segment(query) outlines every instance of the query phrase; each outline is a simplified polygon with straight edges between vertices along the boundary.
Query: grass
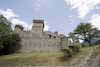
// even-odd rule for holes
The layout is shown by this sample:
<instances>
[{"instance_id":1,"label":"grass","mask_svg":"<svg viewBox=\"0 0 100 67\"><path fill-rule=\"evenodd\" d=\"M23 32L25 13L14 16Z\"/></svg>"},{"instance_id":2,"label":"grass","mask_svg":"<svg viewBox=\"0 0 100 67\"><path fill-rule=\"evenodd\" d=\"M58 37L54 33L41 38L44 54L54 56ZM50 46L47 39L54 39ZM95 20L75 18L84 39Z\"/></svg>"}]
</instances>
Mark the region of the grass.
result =
<instances>
[{"instance_id":1,"label":"grass","mask_svg":"<svg viewBox=\"0 0 100 67\"><path fill-rule=\"evenodd\" d=\"M93 56L97 56L100 55L100 45L99 45L95 48L94 46L94 51Z\"/></svg>"},{"instance_id":2,"label":"grass","mask_svg":"<svg viewBox=\"0 0 100 67\"><path fill-rule=\"evenodd\" d=\"M92 47L86 47L82 48L80 52L76 55L75 56L75 57L80 58L78 57L84 56L88 54L89 54L90 50L94 48Z\"/></svg>"},{"instance_id":3,"label":"grass","mask_svg":"<svg viewBox=\"0 0 100 67\"><path fill-rule=\"evenodd\" d=\"M15 67L13 66L17 67L16 66L20 67L25 66L49 66L47 65L52 66L62 66L74 64L74 63L79 62L82 60L89 54L90 50L94 49L92 48L94 47L84 47L86 48L82 48L81 50L82 51L78 53L74 56L68 60L64 61L61 61L61 58L64 54L61 52L48 52L42 53L44 52L32 53L18 53L10 55L2 56L0 56L0 67L5 67L3 66L8 67L10 67L8 66L12 67L10 66ZM97 50L95 50L96 52L96 54L100 54L100 48L99 46Z\"/></svg>"},{"instance_id":4,"label":"grass","mask_svg":"<svg viewBox=\"0 0 100 67\"><path fill-rule=\"evenodd\" d=\"M25 66L29 65L28 66L30 65L32 66L41 65L55 65L56 61L58 63L57 61L59 61L56 59L60 57L64 55L63 54L62 52L51 52L53 53L49 52L51 53L27 53L19 54L15 54L3 56L0 57L0 62L2 62L6 63L6 65L9 66L7 65L21 66L25 65ZM4 66L6 66L4 64L0 64L1 67ZM9 62L11 63L7 64Z\"/></svg>"},{"instance_id":5,"label":"grass","mask_svg":"<svg viewBox=\"0 0 100 67\"><path fill-rule=\"evenodd\" d=\"M86 58L86 56L88 56L90 52L93 48L94 47L83 47L85 48L81 48L80 52L75 55L71 58L70 59L70 65L74 64L78 64Z\"/></svg>"}]
</instances>

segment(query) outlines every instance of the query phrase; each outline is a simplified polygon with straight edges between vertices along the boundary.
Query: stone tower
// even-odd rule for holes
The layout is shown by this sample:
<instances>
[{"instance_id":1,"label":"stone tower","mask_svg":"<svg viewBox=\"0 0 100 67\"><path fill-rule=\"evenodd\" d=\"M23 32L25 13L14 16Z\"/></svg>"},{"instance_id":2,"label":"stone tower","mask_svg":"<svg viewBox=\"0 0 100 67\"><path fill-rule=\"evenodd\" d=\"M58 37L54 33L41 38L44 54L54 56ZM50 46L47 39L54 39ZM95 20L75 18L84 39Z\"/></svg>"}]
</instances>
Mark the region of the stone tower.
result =
<instances>
[{"instance_id":1,"label":"stone tower","mask_svg":"<svg viewBox=\"0 0 100 67\"><path fill-rule=\"evenodd\" d=\"M15 28L15 32L19 32L23 30L24 28L20 25L16 25Z\"/></svg>"},{"instance_id":2,"label":"stone tower","mask_svg":"<svg viewBox=\"0 0 100 67\"><path fill-rule=\"evenodd\" d=\"M44 20L33 20L33 24L32 29L33 32L43 32L44 26Z\"/></svg>"}]
</instances>

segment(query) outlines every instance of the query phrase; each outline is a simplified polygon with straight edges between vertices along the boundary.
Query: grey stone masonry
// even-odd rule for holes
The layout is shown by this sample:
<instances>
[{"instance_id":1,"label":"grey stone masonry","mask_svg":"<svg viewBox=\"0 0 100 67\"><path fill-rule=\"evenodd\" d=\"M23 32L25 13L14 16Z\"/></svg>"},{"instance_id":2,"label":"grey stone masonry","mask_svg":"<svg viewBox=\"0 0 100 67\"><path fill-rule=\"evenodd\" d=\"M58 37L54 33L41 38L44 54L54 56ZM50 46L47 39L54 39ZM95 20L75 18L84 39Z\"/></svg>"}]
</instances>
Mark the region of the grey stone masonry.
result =
<instances>
[{"instance_id":1,"label":"grey stone masonry","mask_svg":"<svg viewBox=\"0 0 100 67\"><path fill-rule=\"evenodd\" d=\"M44 25L42 20L42 22L41 24L39 20L37 24L35 19L35 23L33 27L35 28L35 32L34 30L33 32L34 29L32 28L32 31L23 31L23 30L19 28L21 27L16 27L19 25L16 26L15 31L16 32L20 35L21 39L21 47L20 52L41 52L56 51L61 51L61 49L63 49L68 48L68 47L70 44L70 42L66 36L58 34L56 31L55 33L43 31ZM35 26L38 26L38 32L37 30ZM40 29L39 27L40 25Z\"/></svg>"},{"instance_id":2,"label":"grey stone masonry","mask_svg":"<svg viewBox=\"0 0 100 67\"><path fill-rule=\"evenodd\" d=\"M59 36L55 36L55 37L51 35L51 37L49 37L50 35L42 33L30 32L25 32L21 31L19 35L20 35L21 39L21 44L22 46L20 51L23 52L31 52L36 51L34 52L40 51L38 52L42 51L46 51L44 52L49 51L61 51L59 50L64 49L68 47L68 38L66 37L63 38Z\"/></svg>"}]
</instances>

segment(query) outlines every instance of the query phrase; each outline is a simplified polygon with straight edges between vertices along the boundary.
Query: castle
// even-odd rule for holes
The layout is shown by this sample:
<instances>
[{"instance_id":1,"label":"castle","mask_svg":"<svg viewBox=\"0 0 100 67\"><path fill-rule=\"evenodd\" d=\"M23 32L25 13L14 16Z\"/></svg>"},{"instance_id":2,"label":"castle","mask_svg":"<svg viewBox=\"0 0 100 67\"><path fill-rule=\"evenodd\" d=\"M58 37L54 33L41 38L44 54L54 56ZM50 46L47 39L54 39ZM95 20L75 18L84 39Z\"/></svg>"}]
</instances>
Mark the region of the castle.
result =
<instances>
[{"instance_id":1,"label":"castle","mask_svg":"<svg viewBox=\"0 0 100 67\"><path fill-rule=\"evenodd\" d=\"M23 52L33 52L33 51L37 52L41 52L56 51L61 51L61 49L69 48L67 47L71 45L71 41L70 43L69 38L61 34L58 34L58 32L54 32L53 34L53 32L45 31L43 30L45 25L44 24L44 20L33 20L33 24L32 29L31 31L23 31L24 28L20 25L16 25L15 28L15 32L16 32L20 35L21 39L21 47L20 51Z\"/></svg>"}]
</instances>

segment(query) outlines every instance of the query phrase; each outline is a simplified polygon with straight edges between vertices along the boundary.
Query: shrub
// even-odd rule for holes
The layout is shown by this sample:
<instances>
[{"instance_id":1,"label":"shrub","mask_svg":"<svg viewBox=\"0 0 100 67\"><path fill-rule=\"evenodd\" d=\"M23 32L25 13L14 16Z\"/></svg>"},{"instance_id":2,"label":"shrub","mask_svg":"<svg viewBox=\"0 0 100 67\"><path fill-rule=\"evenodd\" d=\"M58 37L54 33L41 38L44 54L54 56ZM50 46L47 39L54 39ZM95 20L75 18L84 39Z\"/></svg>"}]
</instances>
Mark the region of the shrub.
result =
<instances>
[{"instance_id":1,"label":"shrub","mask_svg":"<svg viewBox=\"0 0 100 67\"><path fill-rule=\"evenodd\" d=\"M80 52L81 46L80 44L76 44L74 45L69 47L71 50L72 48L72 51L76 54L78 52Z\"/></svg>"},{"instance_id":2,"label":"shrub","mask_svg":"<svg viewBox=\"0 0 100 67\"><path fill-rule=\"evenodd\" d=\"M62 52L64 53L64 59L69 59L67 58L71 57L77 53L80 52L81 46L80 44L76 44L72 46L69 46L69 48L63 49L62 48Z\"/></svg>"},{"instance_id":3,"label":"shrub","mask_svg":"<svg viewBox=\"0 0 100 67\"><path fill-rule=\"evenodd\" d=\"M17 35L19 34L13 33L9 34L5 34L1 36L3 37L0 38L2 38L0 42L2 45L2 49L0 51L0 55L10 54L16 52L19 48L20 50L21 45L20 47L20 37Z\"/></svg>"},{"instance_id":4,"label":"shrub","mask_svg":"<svg viewBox=\"0 0 100 67\"><path fill-rule=\"evenodd\" d=\"M73 56L73 52L72 49L68 48L61 50L64 52L64 56L67 57L72 57Z\"/></svg>"}]
</instances>

